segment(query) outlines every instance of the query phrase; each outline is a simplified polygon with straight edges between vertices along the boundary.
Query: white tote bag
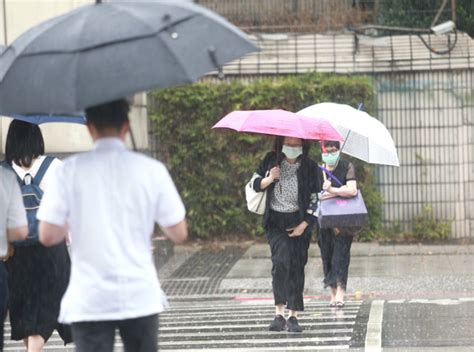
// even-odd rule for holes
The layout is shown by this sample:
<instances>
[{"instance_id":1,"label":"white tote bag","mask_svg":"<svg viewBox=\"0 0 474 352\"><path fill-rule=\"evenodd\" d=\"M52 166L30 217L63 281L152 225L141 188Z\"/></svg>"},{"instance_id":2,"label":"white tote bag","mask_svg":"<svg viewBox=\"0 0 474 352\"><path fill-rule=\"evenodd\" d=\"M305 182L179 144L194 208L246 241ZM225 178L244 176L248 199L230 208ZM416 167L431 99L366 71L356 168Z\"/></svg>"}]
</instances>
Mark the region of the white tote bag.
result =
<instances>
[{"instance_id":1,"label":"white tote bag","mask_svg":"<svg viewBox=\"0 0 474 352\"><path fill-rule=\"evenodd\" d=\"M245 192L247 204L248 211L261 215L265 214L264 213L266 204L267 190L260 192L256 192L253 187L254 181L257 177L263 177L257 173L254 173L252 177L245 187ZM269 173L267 170L267 176Z\"/></svg>"}]
</instances>

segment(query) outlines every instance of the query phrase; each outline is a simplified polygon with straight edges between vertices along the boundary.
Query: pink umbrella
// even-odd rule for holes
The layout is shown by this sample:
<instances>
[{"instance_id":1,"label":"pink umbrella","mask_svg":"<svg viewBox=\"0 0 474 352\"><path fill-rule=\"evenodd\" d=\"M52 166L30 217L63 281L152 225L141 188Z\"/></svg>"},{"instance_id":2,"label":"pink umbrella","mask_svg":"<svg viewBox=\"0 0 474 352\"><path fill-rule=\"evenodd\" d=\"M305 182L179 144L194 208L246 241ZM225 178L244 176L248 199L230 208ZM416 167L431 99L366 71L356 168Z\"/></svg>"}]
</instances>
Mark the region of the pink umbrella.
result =
<instances>
[{"instance_id":1,"label":"pink umbrella","mask_svg":"<svg viewBox=\"0 0 474 352\"><path fill-rule=\"evenodd\" d=\"M234 111L228 114L211 128L229 128L241 132L245 132L280 136L293 137L311 140L322 140L343 141L342 137L332 125L327 121L321 118L318 119L305 117L289 111L279 109L277 110L261 110L239 111Z\"/></svg>"}]
</instances>

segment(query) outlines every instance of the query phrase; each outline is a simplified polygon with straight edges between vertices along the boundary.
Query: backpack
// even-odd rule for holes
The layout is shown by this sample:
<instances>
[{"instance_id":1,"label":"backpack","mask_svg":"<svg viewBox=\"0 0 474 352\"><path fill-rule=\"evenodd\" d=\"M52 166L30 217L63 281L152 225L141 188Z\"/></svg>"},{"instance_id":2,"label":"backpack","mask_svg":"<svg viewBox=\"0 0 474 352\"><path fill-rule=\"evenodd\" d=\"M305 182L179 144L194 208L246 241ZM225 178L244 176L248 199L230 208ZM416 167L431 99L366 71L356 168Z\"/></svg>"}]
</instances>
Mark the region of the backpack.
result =
<instances>
[{"instance_id":1,"label":"backpack","mask_svg":"<svg viewBox=\"0 0 474 352\"><path fill-rule=\"evenodd\" d=\"M33 177L29 174L26 174L22 181L17 174L17 179L20 185L23 201L27 215L28 225L28 235L27 239L20 241L14 241L13 244L18 247L38 245L39 243L39 235L38 220L36 219L36 215L39 208L42 197L44 193L39 186L46 172L54 159L54 157L47 156L43 161L35 177ZM7 164L10 168L12 167Z\"/></svg>"}]
</instances>

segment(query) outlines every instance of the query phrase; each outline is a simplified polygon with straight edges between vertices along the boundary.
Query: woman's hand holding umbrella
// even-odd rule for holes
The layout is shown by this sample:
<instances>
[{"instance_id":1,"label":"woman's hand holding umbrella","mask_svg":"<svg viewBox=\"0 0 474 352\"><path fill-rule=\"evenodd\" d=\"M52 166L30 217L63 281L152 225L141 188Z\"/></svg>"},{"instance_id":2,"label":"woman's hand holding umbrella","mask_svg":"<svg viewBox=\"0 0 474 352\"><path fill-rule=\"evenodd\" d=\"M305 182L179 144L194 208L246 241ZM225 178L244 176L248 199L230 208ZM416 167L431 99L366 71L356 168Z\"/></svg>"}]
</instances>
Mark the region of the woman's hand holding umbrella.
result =
<instances>
[{"instance_id":1,"label":"woman's hand holding umbrella","mask_svg":"<svg viewBox=\"0 0 474 352\"><path fill-rule=\"evenodd\" d=\"M266 188L274 182L276 182L280 177L280 170L279 166L276 166L271 169L270 170L268 176L263 178L261 182L261 188L264 189Z\"/></svg>"}]
</instances>

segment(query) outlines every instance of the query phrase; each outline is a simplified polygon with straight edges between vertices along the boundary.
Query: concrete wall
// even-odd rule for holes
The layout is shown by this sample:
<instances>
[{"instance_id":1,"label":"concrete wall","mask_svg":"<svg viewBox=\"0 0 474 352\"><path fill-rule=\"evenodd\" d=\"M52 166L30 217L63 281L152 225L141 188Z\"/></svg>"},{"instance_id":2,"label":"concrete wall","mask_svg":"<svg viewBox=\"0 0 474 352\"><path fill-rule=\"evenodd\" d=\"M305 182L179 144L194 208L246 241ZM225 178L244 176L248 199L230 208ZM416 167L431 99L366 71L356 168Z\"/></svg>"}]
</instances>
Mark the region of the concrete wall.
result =
<instances>
[{"instance_id":1,"label":"concrete wall","mask_svg":"<svg viewBox=\"0 0 474 352\"><path fill-rule=\"evenodd\" d=\"M6 44L10 43L22 33L33 26L52 17L60 15L80 6L96 2L91 0L0 0L0 43L5 44L6 38ZM92 143L85 126L65 124L48 124L41 126L44 135L46 147L48 153L72 153L88 150L92 147ZM148 140L146 96L143 94L135 97L130 116L137 146L141 150L148 148ZM0 118L0 152L4 153L5 138L10 120L6 118ZM4 25L6 22L6 33Z\"/></svg>"}]
</instances>

